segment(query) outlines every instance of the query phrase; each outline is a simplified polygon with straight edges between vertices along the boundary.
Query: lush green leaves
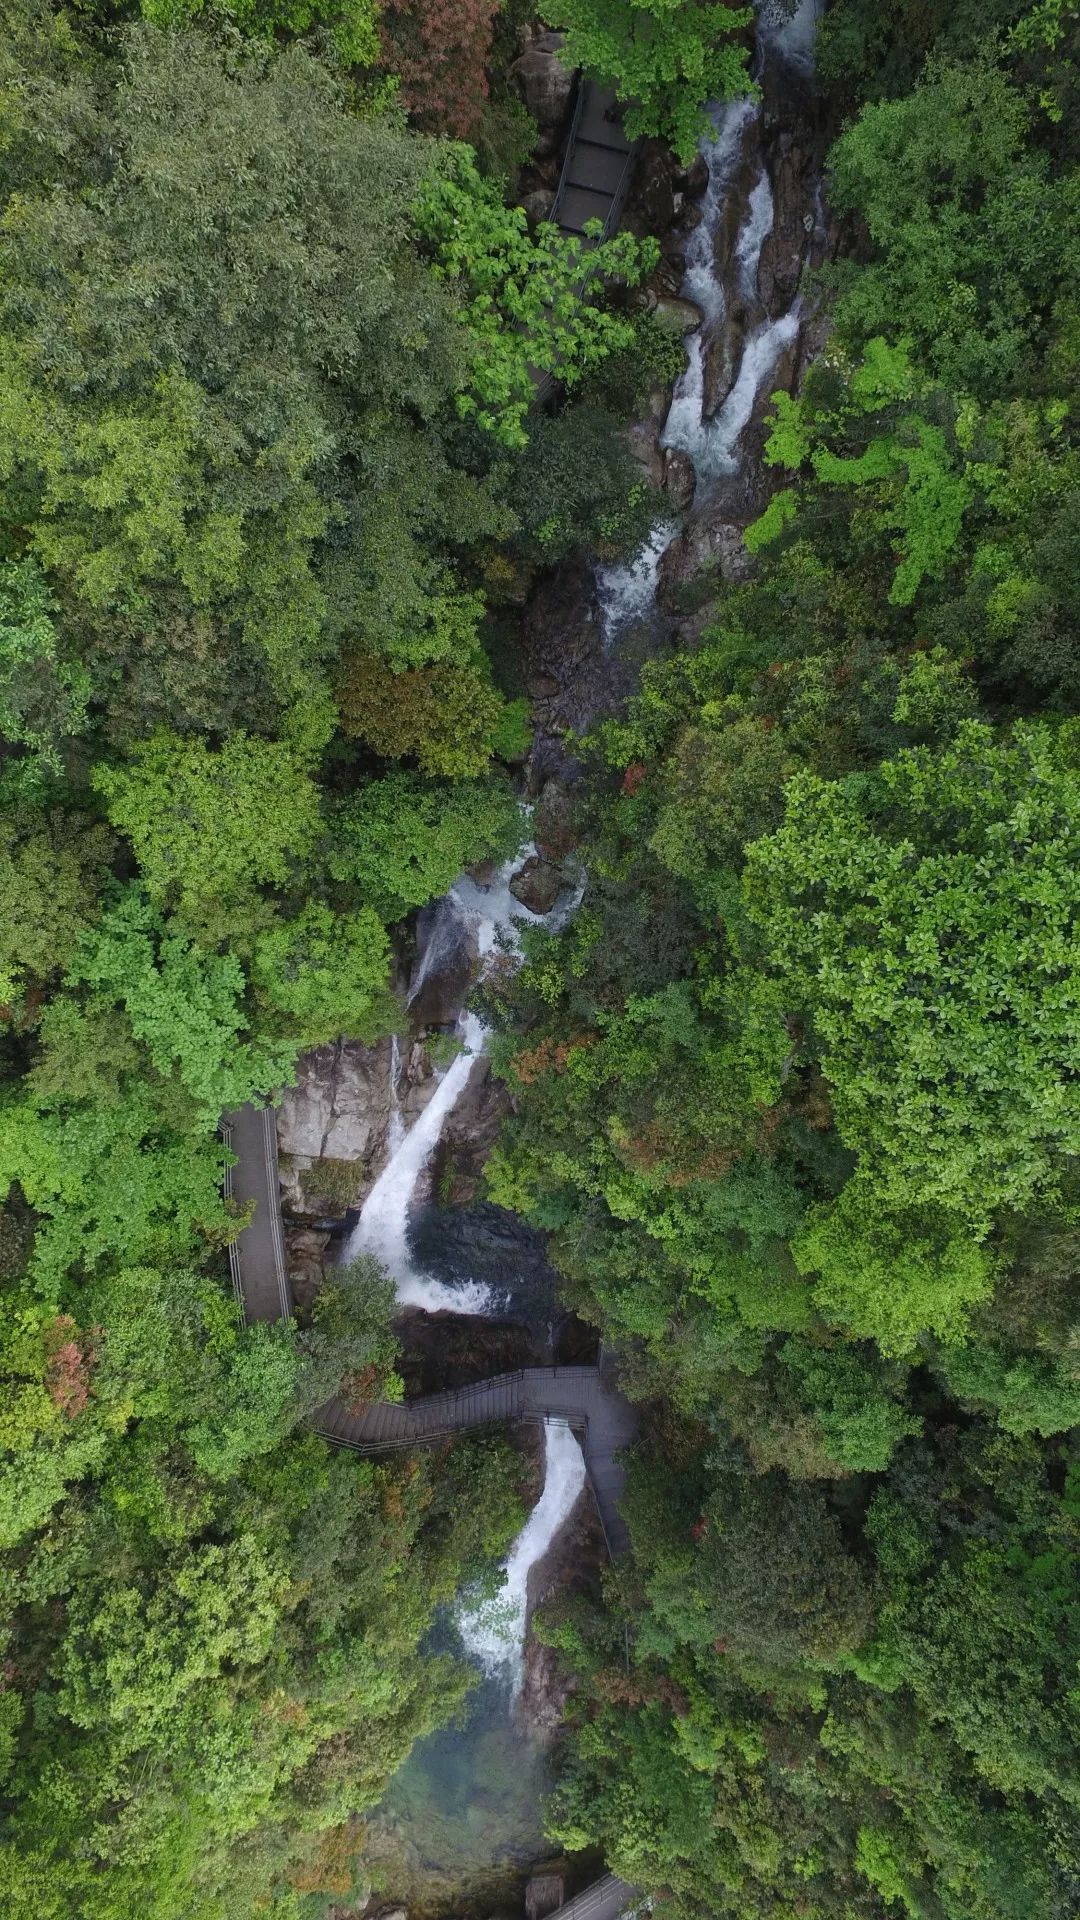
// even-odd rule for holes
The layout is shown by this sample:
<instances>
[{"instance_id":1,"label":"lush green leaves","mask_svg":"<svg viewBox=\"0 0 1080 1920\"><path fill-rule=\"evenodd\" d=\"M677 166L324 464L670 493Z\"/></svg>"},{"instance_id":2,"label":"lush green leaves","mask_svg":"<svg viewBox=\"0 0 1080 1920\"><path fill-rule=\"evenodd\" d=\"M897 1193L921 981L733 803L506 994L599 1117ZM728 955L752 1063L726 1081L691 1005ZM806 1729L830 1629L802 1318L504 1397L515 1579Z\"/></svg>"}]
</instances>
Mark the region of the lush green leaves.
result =
<instances>
[{"instance_id":1,"label":"lush green leaves","mask_svg":"<svg viewBox=\"0 0 1080 1920\"><path fill-rule=\"evenodd\" d=\"M625 124L629 135L656 134L688 164L708 123L704 108L714 100L733 96L748 88L746 51L732 38L751 20L751 11L704 0L589 0L546 0L544 15L553 25L567 29L564 58L615 90L626 106Z\"/></svg>"}]
</instances>

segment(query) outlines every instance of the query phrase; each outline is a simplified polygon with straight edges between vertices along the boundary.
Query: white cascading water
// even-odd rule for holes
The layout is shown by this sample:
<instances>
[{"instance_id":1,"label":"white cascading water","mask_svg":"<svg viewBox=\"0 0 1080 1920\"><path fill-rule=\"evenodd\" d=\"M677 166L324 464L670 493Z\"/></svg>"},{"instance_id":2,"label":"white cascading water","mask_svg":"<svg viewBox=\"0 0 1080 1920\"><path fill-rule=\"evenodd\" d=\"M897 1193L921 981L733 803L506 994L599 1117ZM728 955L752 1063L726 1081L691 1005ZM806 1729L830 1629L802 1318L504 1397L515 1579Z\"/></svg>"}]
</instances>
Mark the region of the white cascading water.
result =
<instances>
[{"instance_id":1,"label":"white cascading water","mask_svg":"<svg viewBox=\"0 0 1080 1920\"><path fill-rule=\"evenodd\" d=\"M703 206L703 220L692 236L684 290L702 306L706 321L690 340L688 366L677 385L661 441L662 446L679 448L691 457L700 483L738 470L738 443L751 417L759 391L798 332L801 311L798 300L784 316L763 322L746 337L733 387L712 419L704 417L706 339L724 319L724 293L714 271L715 232L723 211L725 192L742 149L746 128L758 113L754 104L739 100L717 110L715 140L704 147L710 164L710 182ZM740 293L751 303L757 298L757 275L763 244L773 225L774 205L768 174L763 167L750 194L746 219L737 239L734 253L736 280ZM714 175L718 177L718 190L713 193Z\"/></svg>"},{"instance_id":2,"label":"white cascading water","mask_svg":"<svg viewBox=\"0 0 1080 1920\"><path fill-rule=\"evenodd\" d=\"M504 1564L504 1584L493 1600L477 1604L466 1596L458 1606L457 1625L465 1650L493 1676L508 1681L516 1694L524 1676L523 1654L527 1619L529 1574L533 1566L545 1555L583 1491L586 1474L584 1457L578 1439L564 1422L545 1421L545 1468L542 1494Z\"/></svg>"},{"instance_id":3,"label":"white cascading water","mask_svg":"<svg viewBox=\"0 0 1080 1920\"><path fill-rule=\"evenodd\" d=\"M801 311L798 299L786 314L758 325L745 340L736 379L713 419L704 417L706 347L725 318L725 294L715 269L715 241L727 198L746 146L749 129L760 117L760 104L747 97L722 104L712 111L713 132L700 147L709 169L708 185L700 204L701 220L689 237L680 295L701 310L703 324L687 340L688 365L677 384L659 444L686 452L694 464L699 486L738 471L738 443L752 415L757 396L798 333ZM675 529L667 518L656 524L631 563L596 569L597 597L604 643L607 648L633 623L648 621L653 614L660 560ZM805 74L812 71L815 35L824 0L799 0L793 8L782 0L758 0L757 19L759 65L769 53ZM768 174L763 168L750 194L747 215L734 247L739 292L751 305L757 300L757 276L762 247L774 221L773 199Z\"/></svg>"},{"instance_id":4,"label":"white cascading water","mask_svg":"<svg viewBox=\"0 0 1080 1920\"><path fill-rule=\"evenodd\" d=\"M678 529L674 521L664 520L654 526L637 554L627 563L598 568L596 574L597 593L605 648L609 647L616 636L632 624L648 616L655 604L659 566L663 553Z\"/></svg>"},{"instance_id":5,"label":"white cascading water","mask_svg":"<svg viewBox=\"0 0 1080 1920\"><path fill-rule=\"evenodd\" d=\"M702 144L710 176L701 205L702 220L689 238L682 294L700 309L704 322L688 343L689 363L675 391L660 444L688 452L702 483L737 469L737 447L761 388L799 329L799 302L785 316L759 324L747 337L734 384L712 421L703 418L705 333L713 334L725 317L724 291L715 271L715 236L750 127L761 109L744 99L716 109L713 136ZM373 1252L392 1273L402 1305L482 1314L491 1302L490 1290L482 1285L446 1286L414 1268L407 1238L413 1192L488 1035L479 1019L466 1013L459 1024L465 1050L448 1067L420 1116L406 1132L397 1097L400 1063L396 1038L392 1045L389 1161L365 1203L344 1257ZM504 1588L493 1602L459 1608L458 1623L464 1646L489 1672L508 1679L515 1694L522 1683L529 1571L550 1547L585 1485L585 1463L579 1443L564 1423L546 1422L544 1492L506 1561ZM509 891L510 876L533 848L528 845L484 889L466 875L443 901L412 987L411 999L449 951L465 918L481 966L502 943L514 951L521 921L538 921ZM633 622L654 613L659 560L675 529L667 517L655 525L639 553L627 565L597 569L596 581L605 645ZM759 51L771 50L794 68L812 69L814 33L823 0L801 0L792 11L779 0L759 0L758 17ZM740 295L754 305L761 248L773 222L772 192L764 168L752 190L735 251ZM545 921L549 926L564 923L580 901L582 888Z\"/></svg>"},{"instance_id":6,"label":"white cascading water","mask_svg":"<svg viewBox=\"0 0 1080 1920\"><path fill-rule=\"evenodd\" d=\"M491 1289L477 1282L448 1286L414 1266L409 1245L409 1215L417 1184L437 1144L448 1115L464 1093L474 1062L484 1052L489 1032L475 1015L465 1012L458 1023L463 1049L440 1077L432 1097L407 1132L396 1099L398 1061L392 1045L392 1084L387 1163L368 1195L342 1257L347 1261L367 1253L377 1258L394 1279L399 1304L432 1312L451 1311L462 1314L484 1314L492 1304ZM521 922L540 923L541 917L523 906L510 891L509 881L522 859L536 850L531 842L498 871L487 888L466 875L459 880L440 904L441 920L435 923L409 995L412 1001L441 955L460 939L465 921L481 965L503 944L511 952L518 946ZM545 916L545 924L558 926L575 907L581 893L569 896L561 911Z\"/></svg>"},{"instance_id":7,"label":"white cascading water","mask_svg":"<svg viewBox=\"0 0 1080 1920\"><path fill-rule=\"evenodd\" d=\"M451 1288L414 1269L408 1246L409 1208L416 1185L436 1144L447 1116L463 1091L477 1054L483 1049L484 1030L474 1016L466 1015L463 1021L464 1048L441 1077L433 1095L411 1128L400 1136L395 1151L388 1133L391 1156L368 1196L343 1254L346 1262L366 1253L375 1257L394 1278L399 1303L431 1311L448 1310L483 1314L490 1298L489 1289L477 1284Z\"/></svg>"}]
</instances>

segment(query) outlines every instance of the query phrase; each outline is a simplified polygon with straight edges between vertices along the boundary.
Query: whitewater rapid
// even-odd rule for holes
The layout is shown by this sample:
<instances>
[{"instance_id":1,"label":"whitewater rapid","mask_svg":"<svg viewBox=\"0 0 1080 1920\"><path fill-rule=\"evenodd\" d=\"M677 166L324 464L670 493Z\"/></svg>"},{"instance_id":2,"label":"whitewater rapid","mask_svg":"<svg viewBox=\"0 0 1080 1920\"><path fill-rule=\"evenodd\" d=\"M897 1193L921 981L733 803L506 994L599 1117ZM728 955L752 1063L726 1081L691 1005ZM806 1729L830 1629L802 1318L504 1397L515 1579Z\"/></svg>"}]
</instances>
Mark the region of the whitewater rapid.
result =
<instances>
[{"instance_id":1,"label":"whitewater rapid","mask_svg":"<svg viewBox=\"0 0 1080 1920\"><path fill-rule=\"evenodd\" d=\"M677 382L659 444L688 454L695 468L697 501L707 500L711 484L738 471L741 438L752 417L758 396L797 336L802 316L799 299L778 319L763 318L747 333L733 386L711 419L705 413L706 354L728 315L724 286L716 271L716 240L729 195L763 111L759 100L747 96L710 107L711 131L699 147L708 167L708 183L699 205L701 220L688 237L680 296L700 310L702 322L687 340L687 366ZM657 521L631 561L594 570L604 648L609 649L629 627L655 619L659 568L665 549L679 529L669 516ZM779 0L761 0L757 10L757 79L769 54L804 73L812 72L814 40L823 0L802 0L790 13ZM749 195L746 215L734 245L734 284L741 301L760 311L758 273L763 245L773 227L775 211L769 174L762 164Z\"/></svg>"},{"instance_id":2,"label":"whitewater rapid","mask_svg":"<svg viewBox=\"0 0 1080 1920\"><path fill-rule=\"evenodd\" d=\"M566 1423L548 1419L544 1427L545 1472L541 1496L503 1566L503 1584L494 1599L479 1601L466 1594L459 1603L456 1619L463 1646L488 1674L508 1682L516 1695L524 1675L523 1659L528 1607L528 1583L531 1570L547 1552L582 1493L587 1473L581 1445Z\"/></svg>"},{"instance_id":3,"label":"whitewater rapid","mask_svg":"<svg viewBox=\"0 0 1080 1920\"><path fill-rule=\"evenodd\" d=\"M447 1285L415 1265L410 1248L410 1216L415 1192L451 1113L466 1089L474 1064L485 1051L490 1032L476 1015L466 1011L459 1017L456 1036L462 1049L438 1078L434 1092L413 1124L406 1130L399 1104L400 1053L396 1035L391 1048L390 1116L387 1134L388 1160L365 1201L342 1255L346 1262L366 1253L375 1257L393 1277L399 1305L432 1312L445 1311L482 1315L495 1305L492 1289L476 1281ZM496 954L519 952L522 925L532 923L557 928L577 908L582 888L568 891L556 911L543 917L523 906L510 891L510 879L535 847L530 841L484 885L464 874L438 904L421 960L410 985L409 1000L412 1004L431 973L462 942L469 946L481 975Z\"/></svg>"}]
</instances>

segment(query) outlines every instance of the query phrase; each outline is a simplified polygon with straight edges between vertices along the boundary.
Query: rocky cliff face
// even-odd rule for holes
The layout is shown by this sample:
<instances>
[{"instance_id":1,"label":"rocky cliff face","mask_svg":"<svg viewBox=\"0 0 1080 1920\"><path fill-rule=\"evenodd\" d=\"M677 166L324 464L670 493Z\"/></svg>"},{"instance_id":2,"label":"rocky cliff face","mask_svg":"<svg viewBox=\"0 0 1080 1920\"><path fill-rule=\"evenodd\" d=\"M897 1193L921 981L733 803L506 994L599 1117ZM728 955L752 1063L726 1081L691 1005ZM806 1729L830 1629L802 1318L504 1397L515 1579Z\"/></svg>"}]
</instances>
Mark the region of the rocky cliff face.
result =
<instances>
[{"instance_id":1,"label":"rocky cliff face","mask_svg":"<svg viewBox=\"0 0 1080 1920\"><path fill-rule=\"evenodd\" d=\"M278 1112L278 1138L284 1205L295 1214L314 1218L337 1215L362 1201L381 1168L390 1108L391 1041L387 1037L372 1048L347 1038L305 1054L298 1064L296 1085L286 1091Z\"/></svg>"}]
</instances>

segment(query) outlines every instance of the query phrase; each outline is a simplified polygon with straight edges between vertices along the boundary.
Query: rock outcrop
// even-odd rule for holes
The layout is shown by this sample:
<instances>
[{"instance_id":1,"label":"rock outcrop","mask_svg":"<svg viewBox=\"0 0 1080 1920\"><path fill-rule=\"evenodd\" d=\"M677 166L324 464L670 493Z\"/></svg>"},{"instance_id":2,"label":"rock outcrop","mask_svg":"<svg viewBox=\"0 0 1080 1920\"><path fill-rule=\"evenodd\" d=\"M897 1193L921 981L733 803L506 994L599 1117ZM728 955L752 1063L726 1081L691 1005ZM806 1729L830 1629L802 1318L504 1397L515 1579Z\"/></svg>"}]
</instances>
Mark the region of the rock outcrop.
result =
<instances>
[{"instance_id":1,"label":"rock outcrop","mask_svg":"<svg viewBox=\"0 0 1080 1920\"><path fill-rule=\"evenodd\" d=\"M391 1042L386 1039L371 1047L346 1039L301 1055L295 1085L285 1091L276 1119L284 1204L293 1214L315 1218L339 1215L363 1200L380 1168L390 1107ZM354 1170L352 1176L341 1173L346 1167Z\"/></svg>"},{"instance_id":2,"label":"rock outcrop","mask_svg":"<svg viewBox=\"0 0 1080 1920\"><path fill-rule=\"evenodd\" d=\"M753 561L744 544L742 527L728 520L723 508L706 507L700 514L693 515L682 531L669 545L661 559L658 580L658 599L667 612L678 613L687 588L693 583L703 588L711 575L713 591L722 584L737 584L750 577Z\"/></svg>"},{"instance_id":3,"label":"rock outcrop","mask_svg":"<svg viewBox=\"0 0 1080 1920\"><path fill-rule=\"evenodd\" d=\"M543 32L533 41L510 67L510 80L538 127L537 154L541 157L555 154L561 143L575 83L575 72L564 65L560 57L563 36L556 32Z\"/></svg>"}]
</instances>

